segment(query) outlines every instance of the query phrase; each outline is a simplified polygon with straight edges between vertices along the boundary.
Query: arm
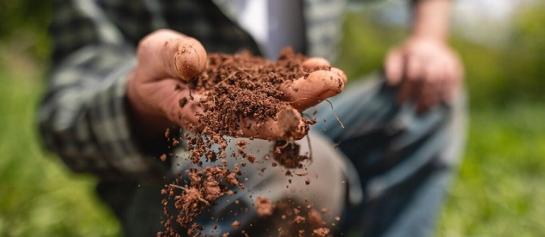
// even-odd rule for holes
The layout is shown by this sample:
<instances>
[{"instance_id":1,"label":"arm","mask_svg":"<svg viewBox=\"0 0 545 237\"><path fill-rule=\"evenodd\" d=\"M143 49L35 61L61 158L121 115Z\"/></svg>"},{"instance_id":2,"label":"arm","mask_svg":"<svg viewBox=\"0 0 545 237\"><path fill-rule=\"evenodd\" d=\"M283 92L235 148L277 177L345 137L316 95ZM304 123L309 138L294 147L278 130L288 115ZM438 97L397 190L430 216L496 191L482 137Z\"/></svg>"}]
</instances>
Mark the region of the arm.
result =
<instances>
[{"instance_id":1,"label":"arm","mask_svg":"<svg viewBox=\"0 0 545 237\"><path fill-rule=\"evenodd\" d=\"M52 67L48 76L47 90L39 108L38 118L40 133L47 148L57 153L70 168L76 171L93 173L103 178L131 178L163 175L167 168L153 156L157 151L143 149L135 135L126 96L126 84L129 72L135 65L135 51L113 23L104 17L104 11L93 1L54 1L55 12L50 28L53 44Z\"/></svg>"},{"instance_id":2,"label":"arm","mask_svg":"<svg viewBox=\"0 0 545 237\"><path fill-rule=\"evenodd\" d=\"M412 22L411 37L423 37L444 42L446 42L448 36L450 9L452 4L452 0L414 0L412 5L413 7L412 12Z\"/></svg>"},{"instance_id":3,"label":"arm","mask_svg":"<svg viewBox=\"0 0 545 237\"><path fill-rule=\"evenodd\" d=\"M207 62L206 52L201 44L195 39L170 30L159 30L149 34L141 40L136 50L131 48L115 25L101 16L100 8L91 1L72 0L68 2L56 1L56 12L51 29L55 43L53 66L46 94L40 106L39 117L40 132L47 147L58 154L70 168L76 171L93 173L103 178L135 178L160 177L167 174L167 168L155 157L168 147L166 143L160 144L164 128L171 126L189 127L197 119L196 115L201 109L197 101L202 94L195 90L191 92L185 82L204 70ZM287 96L294 101L294 109L301 111L340 91L346 80L343 72L333 68L326 72L317 71L284 87ZM278 121L272 120L255 124L257 128L242 135L260 138L277 138L283 134ZM319 65L329 62L311 60L307 65L311 71L316 69L315 64ZM180 108L180 99L196 97ZM300 113L293 113L296 120L302 120Z\"/></svg>"},{"instance_id":4,"label":"arm","mask_svg":"<svg viewBox=\"0 0 545 237\"><path fill-rule=\"evenodd\" d=\"M385 65L386 74L390 85L399 87L398 98L400 102L414 102L420 112L440 103L453 101L459 91L463 75L463 68L458 57L448 45L447 40L448 36L450 8L452 4L452 0L414 0L412 6L412 23L410 37L401 45L391 50L386 58Z\"/></svg>"}]
</instances>

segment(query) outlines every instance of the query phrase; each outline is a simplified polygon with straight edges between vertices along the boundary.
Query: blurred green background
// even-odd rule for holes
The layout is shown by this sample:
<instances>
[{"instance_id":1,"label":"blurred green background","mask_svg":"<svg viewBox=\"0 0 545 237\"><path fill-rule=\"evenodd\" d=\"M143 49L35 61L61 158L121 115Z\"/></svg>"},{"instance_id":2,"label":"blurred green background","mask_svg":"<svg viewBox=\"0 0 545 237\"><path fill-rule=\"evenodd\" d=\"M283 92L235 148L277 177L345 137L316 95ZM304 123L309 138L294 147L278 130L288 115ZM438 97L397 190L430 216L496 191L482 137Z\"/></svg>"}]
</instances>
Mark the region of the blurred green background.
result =
<instances>
[{"instance_id":1,"label":"blurred green background","mask_svg":"<svg viewBox=\"0 0 545 237\"><path fill-rule=\"evenodd\" d=\"M458 35L452 36L452 43L462 57L466 67L466 80L471 100L471 111L469 137L465 158L451 190L447 204L442 212L437 236L545 236L545 189L545 154L545 48L545 4L539 3L517 9L508 38L501 44L476 43ZM49 1L25 1L0 1L0 117L0 236L119 236L119 227L112 215L94 196L94 181L92 177L72 174L54 157L42 151L36 136L35 112L38 100L43 90L49 50L46 27L50 11ZM390 46L400 41L406 34L404 28L379 22L368 9L347 14L341 58L338 63L353 79L381 68L383 56Z\"/></svg>"}]
</instances>

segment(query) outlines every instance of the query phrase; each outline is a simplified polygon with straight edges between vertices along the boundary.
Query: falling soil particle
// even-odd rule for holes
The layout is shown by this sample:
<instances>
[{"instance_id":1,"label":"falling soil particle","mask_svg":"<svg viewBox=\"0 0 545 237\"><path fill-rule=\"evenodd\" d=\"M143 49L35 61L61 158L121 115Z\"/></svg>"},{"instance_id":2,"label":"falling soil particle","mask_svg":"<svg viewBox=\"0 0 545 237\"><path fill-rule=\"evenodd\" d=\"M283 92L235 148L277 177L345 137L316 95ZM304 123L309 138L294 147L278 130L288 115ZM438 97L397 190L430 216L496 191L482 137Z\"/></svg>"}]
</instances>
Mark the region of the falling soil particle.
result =
<instances>
[{"instance_id":1,"label":"falling soil particle","mask_svg":"<svg viewBox=\"0 0 545 237\"><path fill-rule=\"evenodd\" d=\"M273 157L278 163L287 168L303 168L303 162L310 159L310 156L301 155L299 154L300 150L300 146L294 142L282 141L277 141L273 149Z\"/></svg>"},{"instance_id":2,"label":"falling soil particle","mask_svg":"<svg viewBox=\"0 0 545 237\"><path fill-rule=\"evenodd\" d=\"M235 220L231 225L232 228L236 229L240 227L240 222Z\"/></svg>"},{"instance_id":3,"label":"falling soil particle","mask_svg":"<svg viewBox=\"0 0 545 237\"><path fill-rule=\"evenodd\" d=\"M271 216L273 213L273 207L272 203L269 199L262 197L257 197L256 200L256 211L258 215L258 216L263 217Z\"/></svg>"},{"instance_id":4,"label":"falling soil particle","mask_svg":"<svg viewBox=\"0 0 545 237\"><path fill-rule=\"evenodd\" d=\"M319 227L321 228L317 228L313 230L313 236L320 237L324 237L329 235L330 231L330 229L326 227Z\"/></svg>"},{"instance_id":5,"label":"falling soil particle","mask_svg":"<svg viewBox=\"0 0 545 237\"><path fill-rule=\"evenodd\" d=\"M190 101L199 104L203 111L197 115L197 122L188 125L193 134L182 137L180 129L164 131L171 149L183 141L189 153L189 159L197 168L188 169L172 183L165 185L161 192L164 198L162 201L164 216L162 223L163 231L158 233L157 237L180 236L180 229L185 230L188 236L202 236L203 227L196 222L199 216L217 200L223 196L235 194L237 189L244 189L241 170L239 167L245 167L246 163L240 162L232 168L228 168L227 136L236 137L244 136L244 131L252 130L254 125L258 126L268 121L278 121L278 113L291 106L286 94L279 88L285 83L300 78L306 78L310 72L301 65L307 59L302 54L295 54L291 49L284 49L278 60L274 61L254 56L247 52L232 55L220 54L209 54L207 70L190 81L186 85L203 96L198 102L190 92L189 97L180 99L178 103L180 108L186 107ZM324 224L318 211L312 209L307 213L296 208L277 207L267 198L257 196L255 206L259 217L270 217L281 212L284 220L288 215L290 220L287 229L291 236L304 236L312 233L313 236L329 236L329 229ZM295 137L308 134L308 126L316 122L303 117L303 125L288 128L298 132L286 132L282 141L276 141L270 156L276 161L271 164L274 168L279 164L289 169L302 167L304 162L312 157L299 155L300 146L292 141ZM258 158L245 152L247 141L241 141L237 144L237 154L253 164ZM240 228L241 223L235 220L231 225L234 229ZM310 226L302 228L289 225L306 223ZM177 85L173 90L181 90L183 86ZM166 160L167 156L162 154L160 160ZM242 231L243 236L248 236L247 232ZM224 237L229 236L229 233L223 233ZM215 145L220 149L211 149ZM285 174L291 176L291 172Z\"/></svg>"}]
</instances>

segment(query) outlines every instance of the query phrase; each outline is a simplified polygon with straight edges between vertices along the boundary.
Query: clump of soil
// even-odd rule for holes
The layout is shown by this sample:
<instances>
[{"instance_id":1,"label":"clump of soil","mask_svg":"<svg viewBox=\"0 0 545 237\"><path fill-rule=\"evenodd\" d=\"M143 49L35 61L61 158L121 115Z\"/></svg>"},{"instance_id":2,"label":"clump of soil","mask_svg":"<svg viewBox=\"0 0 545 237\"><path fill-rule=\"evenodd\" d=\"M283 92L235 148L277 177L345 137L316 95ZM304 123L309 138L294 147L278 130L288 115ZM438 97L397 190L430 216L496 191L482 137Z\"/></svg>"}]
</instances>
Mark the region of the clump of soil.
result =
<instances>
[{"instance_id":1,"label":"clump of soil","mask_svg":"<svg viewBox=\"0 0 545 237\"><path fill-rule=\"evenodd\" d=\"M193 125L194 135L183 138L167 138L174 146L184 140L190 155L190 159L198 168L190 169L184 176L190 180L179 178L173 184L165 185L162 193L165 197L162 204L166 219L162 222L164 230L156 236L178 236L179 228L184 229L189 236L201 236L202 227L196 222L197 218L220 197L232 194L235 188L245 188L240 178L241 173L239 167L229 170L226 153L227 143L225 136L239 137L245 135L244 132L267 121L278 119L278 113L291 105L280 87L283 83L306 77L309 73L302 65L306 58L302 55L293 53L289 48L282 52L277 62L254 56L247 52L232 55L220 54L209 54L207 70L189 82L192 89L204 92L204 100L199 102L204 111L198 115L198 122ZM271 155L281 165L287 168L301 168L303 162L311 157L299 155L299 147L292 140L308 133L308 126L315 121L303 119L304 125L286 129L295 133L285 133L284 141L277 141ZM306 230L307 235L312 232L312 236L328 236L329 230L323 224L315 225L312 216L303 217L295 213L293 223L300 224L304 222L312 223L315 228ZM256 200L256 211L261 218L273 215L274 204L269 200L259 196ZM238 154L253 163L256 158L244 152L245 143L241 141L238 145ZM179 100L180 107L184 107L192 97ZM231 224L235 229L239 228L240 223L236 221ZM169 212L172 202L176 213ZM212 161L212 163L207 162L205 168L204 161ZM161 155L161 161L167 158ZM306 233L297 233L299 237ZM212 149L213 145L220 149Z\"/></svg>"},{"instance_id":2,"label":"clump of soil","mask_svg":"<svg viewBox=\"0 0 545 237\"><path fill-rule=\"evenodd\" d=\"M236 187L243 187L236 176L240 173L238 166L231 170L221 166L212 166L199 169L192 169L188 170L185 177L189 177L189 181L184 183L182 180L178 179L173 183L165 186L161 192L166 198L162 201L163 211L168 218L163 223L164 231L157 234L157 236L179 236L175 227L176 223L187 229L187 234L191 236L199 236L200 226L195 223L196 218L208 207L219 198L223 196L232 194L231 188ZM170 215L169 208L170 202L173 202L175 209L180 211L180 214L174 216Z\"/></svg>"},{"instance_id":3,"label":"clump of soil","mask_svg":"<svg viewBox=\"0 0 545 237\"><path fill-rule=\"evenodd\" d=\"M299 155L300 150L300 146L295 143L283 140L276 142L273 149L273 156L276 161L281 165L287 168L302 168L303 162L306 160L310 159L310 157L306 155Z\"/></svg>"},{"instance_id":4,"label":"clump of soil","mask_svg":"<svg viewBox=\"0 0 545 237\"><path fill-rule=\"evenodd\" d=\"M222 136L230 136L239 137L245 135L244 131L252 130L270 120L279 120L278 115L290 107L290 102L280 87L284 83L308 76L309 72L302 65L306 58L302 55L293 53L290 49L285 49L277 61L273 61L254 56L247 52L233 55L219 54L210 54L207 70L191 82L191 87L204 92L204 100L200 102L204 112L198 116L198 121L194 126L194 130L205 136L196 136L188 139L188 146L192 153L192 160L196 163L200 162L203 155L209 160L213 161L226 156L224 152L215 153L208 149L211 143L219 144L223 150L227 146ZM297 124L295 120L292 128L286 128L284 139L299 138L307 134L309 127L314 121L303 118L304 124ZM187 97L180 100L180 106L184 106L187 102ZM254 157L249 157L242 151L242 156L253 162Z\"/></svg>"},{"instance_id":5,"label":"clump of soil","mask_svg":"<svg viewBox=\"0 0 545 237\"><path fill-rule=\"evenodd\" d=\"M293 53L290 49L285 49L277 61L272 61L252 55L248 52L233 55L219 54L210 54L208 67L206 71L191 82L194 88L207 90L206 99L202 104L204 111L197 126L197 130L207 133L235 136L242 136L241 121L250 119L259 123L275 117L280 110L290 105L284 93L279 88L282 83L295 80L302 77L308 76L309 72L301 65L306 58L302 55Z\"/></svg>"}]
</instances>

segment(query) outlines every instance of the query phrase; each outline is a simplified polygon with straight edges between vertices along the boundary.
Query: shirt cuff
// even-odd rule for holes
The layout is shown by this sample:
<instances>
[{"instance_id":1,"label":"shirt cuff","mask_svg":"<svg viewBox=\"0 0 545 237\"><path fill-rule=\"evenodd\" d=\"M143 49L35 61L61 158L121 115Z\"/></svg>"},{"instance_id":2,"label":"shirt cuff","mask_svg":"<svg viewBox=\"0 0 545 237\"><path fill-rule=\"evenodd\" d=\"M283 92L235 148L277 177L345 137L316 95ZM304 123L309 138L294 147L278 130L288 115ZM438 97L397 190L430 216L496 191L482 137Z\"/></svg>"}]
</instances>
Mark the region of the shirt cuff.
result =
<instances>
[{"instance_id":1,"label":"shirt cuff","mask_svg":"<svg viewBox=\"0 0 545 237\"><path fill-rule=\"evenodd\" d=\"M103 156L107 157L107 161L118 174L125 177L131 177L137 179L159 178L169 174L169 165L165 162L161 162L157 154L144 151L131 131L132 131L128 101L126 95L127 88L128 74L135 64L133 59L106 78L105 88L97 93L93 103L89 114L92 121L91 128L96 135L96 143Z\"/></svg>"}]
</instances>

